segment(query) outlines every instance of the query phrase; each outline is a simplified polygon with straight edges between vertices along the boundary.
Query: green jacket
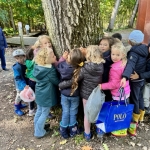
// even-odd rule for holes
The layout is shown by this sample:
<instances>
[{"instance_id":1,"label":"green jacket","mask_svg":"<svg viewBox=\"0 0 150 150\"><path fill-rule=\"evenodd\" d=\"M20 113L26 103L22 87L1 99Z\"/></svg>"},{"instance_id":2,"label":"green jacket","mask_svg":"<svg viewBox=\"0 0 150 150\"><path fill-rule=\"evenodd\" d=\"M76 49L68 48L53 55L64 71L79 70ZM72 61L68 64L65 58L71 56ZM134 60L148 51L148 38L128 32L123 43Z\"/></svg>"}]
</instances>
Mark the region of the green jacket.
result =
<instances>
[{"instance_id":1,"label":"green jacket","mask_svg":"<svg viewBox=\"0 0 150 150\"><path fill-rule=\"evenodd\" d=\"M58 87L57 87L59 83L59 78L58 78L56 70L54 66L51 66L51 68L46 67L42 66L38 66L36 63L33 70L33 75L36 79L36 85L35 89L36 101L37 105L41 106L42 107L51 107L55 105L56 105L57 101L57 95L56 91Z\"/></svg>"},{"instance_id":2,"label":"green jacket","mask_svg":"<svg viewBox=\"0 0 150 150\"><path fill-rule=\"evenodd\" d=\"M31 78L31 79L35 80L34 76L33 75L33 70L35 62L32 60L26 60L25 64L26 64L27 69L26 72L26 76L27 78Z\"/></svg>"}]
</instances>

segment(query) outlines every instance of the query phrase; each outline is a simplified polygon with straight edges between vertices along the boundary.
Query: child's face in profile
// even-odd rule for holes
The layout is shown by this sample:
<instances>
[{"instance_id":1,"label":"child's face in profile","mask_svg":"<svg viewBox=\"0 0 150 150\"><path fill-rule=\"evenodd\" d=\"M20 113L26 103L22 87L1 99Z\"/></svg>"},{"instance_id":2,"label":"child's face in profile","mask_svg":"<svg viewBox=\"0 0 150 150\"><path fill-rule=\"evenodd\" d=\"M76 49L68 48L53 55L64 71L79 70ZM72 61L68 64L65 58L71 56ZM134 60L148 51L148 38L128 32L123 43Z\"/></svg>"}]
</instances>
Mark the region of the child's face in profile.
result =
<instances>
[{"instance_id":1,"label":"child's face in profile","mask_svg":"<svg viewBox=\"0 0 150 150\"><path fill-rule=\"evenodd\" d=\"M113 62L117 62L121 60L123 58L123 54L120 52L121 51L115 48L112 48L111 51L111 58Z\"/></svg>"},{"instance_id":2,"label":"child's face in profile","mask_svg":"<svg viewBox=\"0 0 150 150\"><path fill-rule=\"evenodd\" d=\"M99 45L101 52L103 53L109 50L110 49L108 40L102 40Z\"/></svg>"},{"instance_id":3,"label":"child's face in profile","mask_svg":"<svg viewBox=\"0 0 150 150\"><path fill-rule=\"evenodd\" d=\"M41 45L39 46L42 48L52 48L52 46L50 40L48 38L44 38L40 40Z\"/></svg>"},{"instance_id":4,"label":"child's face in profile","mask_svg":"<svg viewBox=\"0 0 150 150\"><path fill-rule=\"evenodd\" d=\"M17 56L15 57L17 62L21 64L24 64L25 60L26 59L24 55L20 55L22 56Z\"/></svg>"}]
</instances>

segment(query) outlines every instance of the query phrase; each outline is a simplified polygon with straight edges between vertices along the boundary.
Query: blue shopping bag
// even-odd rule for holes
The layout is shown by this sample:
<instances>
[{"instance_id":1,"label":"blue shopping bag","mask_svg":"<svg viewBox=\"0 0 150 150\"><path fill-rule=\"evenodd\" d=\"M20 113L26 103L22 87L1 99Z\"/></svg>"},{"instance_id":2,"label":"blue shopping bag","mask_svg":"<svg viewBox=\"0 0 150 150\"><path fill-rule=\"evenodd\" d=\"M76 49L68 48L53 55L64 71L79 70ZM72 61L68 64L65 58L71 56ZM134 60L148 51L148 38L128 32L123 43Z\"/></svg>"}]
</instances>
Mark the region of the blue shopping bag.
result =
<instances>
[{"instance_id":1,"label":"blue shopping bag","mask_svg":"<svg viewBox=\"0 0 150 150\"><path fill-rule=\"evenodd\" d=\"M134 106L133 104L128 104L126 103L126 99L125 97L125 101L121 101L121 97L124 95L125 96L123 87L122 89L121 87L119 91L120 93L120 101L115 101L107 102L103 103L103 105L100 112L96 122L96 126L102 130L102 131L106 133L118 130L129 128L132 117L133 110Z\"/></svg>"}]
</instances>

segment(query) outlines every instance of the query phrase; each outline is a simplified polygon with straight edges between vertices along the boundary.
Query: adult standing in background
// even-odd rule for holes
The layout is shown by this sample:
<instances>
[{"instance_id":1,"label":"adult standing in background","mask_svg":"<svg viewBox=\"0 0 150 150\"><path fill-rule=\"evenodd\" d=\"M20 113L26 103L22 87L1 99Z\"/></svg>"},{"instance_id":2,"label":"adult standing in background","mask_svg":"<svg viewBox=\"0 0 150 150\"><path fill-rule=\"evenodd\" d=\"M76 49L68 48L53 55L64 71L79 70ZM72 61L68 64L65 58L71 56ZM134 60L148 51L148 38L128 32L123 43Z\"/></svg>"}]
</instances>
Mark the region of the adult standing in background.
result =
<instances>
[{"instance_id":1,"label":"adult standing in background","mask_svg":"<svg viewBox=\"0 0 150 150\"><path fill-rule=\"evenodd\" d=\"M30 29L29 25L25 25L26 33L28 36L29 34L29 27Z\"/></svg>"},{"instance_id":2,"label":"adult standing in background","mask_svg":"<svg viewBox=\"0 0 150 150\"><path fill-rule=\"evenodd\" d=\"M1 66L3 70L7 71L10 70L6 68L5 54L5 49L7 48L7 44L6 39L3 32L1 26L0 29L0 56L1 62Z\"/></svg>"}]
</instances>

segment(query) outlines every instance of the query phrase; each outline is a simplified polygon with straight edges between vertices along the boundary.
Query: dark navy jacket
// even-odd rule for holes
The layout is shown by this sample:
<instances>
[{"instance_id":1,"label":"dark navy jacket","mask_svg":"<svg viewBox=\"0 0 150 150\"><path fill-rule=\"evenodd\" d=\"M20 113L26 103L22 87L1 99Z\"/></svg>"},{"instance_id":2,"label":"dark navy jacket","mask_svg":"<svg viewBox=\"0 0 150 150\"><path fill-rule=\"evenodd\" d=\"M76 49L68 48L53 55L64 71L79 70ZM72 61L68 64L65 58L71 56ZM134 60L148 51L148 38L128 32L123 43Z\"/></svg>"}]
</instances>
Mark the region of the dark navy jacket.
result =
<instances>
[{"instance_id":1,"label":"dark navy jacket","mask_svg":"<svg viewBox=\"0 0 150 150\"><path fill-rule=\"evenodd\" d=\"M139 74L140 78L146 79L146 82L150 83L150 57L147 61L146 66L146 72Z\"/></svg>"},{"instance_id":2,"label":"dark navy jacket","mask_svg":"<svg viewBox=\"0 0 150 150\"><path fill-rule=\"evenodd\" d=\"M65 62L67 61L62 61L64 62L59 63L57 67L57 69L61 76L61 82L65 80L71 80L73 75L74 68L70 65L67 63ZM71 92L71 87L67 88L61 89L61 94L65 95L66 96L70 96ZM72 97L79 96L79 90L77 89L72 96Z\"/></svg>"},{"instance_id":3,"label":"dark navy jacket","mask_svg":"<svg viewBox=\"0 0 150 150\"><path fill-rule=\"evenodd\" d=\"M147 58L149 53L148 48L146 45L142 44L138 45L136 45L132 47L130 51L128 52L127 57L128 59L127 64L123 73L122 77L126 77L124 78L129 79L131 74L135 72L134 71L138 74L144 73L146 70L146 66Z\"/></svg>"},{"instance_id":4,"label":"dark navy jacket","mask_svg":"<svg viewBox=\"0 0 150 150\"><path fill-rule=\"evenodd\" d=\"M0 50L7 48L7 43L3 32L1 28L0 29Z\"/></svg>"},{"instance_id":5,"label":"dark navy jacket","mask_svg":"<svg viewBox=\"0 0 150 150\"><path fill-rule=\"evenodd\" d=\"M104 83L108 82L109 76L110 66L112 65L113 61L111 59L111 51L109 50L103 53L103 58L105 59L105 63L103 64L104 66L104 70L102 78L102 83Z\"/></svg>"}]
</instances>

